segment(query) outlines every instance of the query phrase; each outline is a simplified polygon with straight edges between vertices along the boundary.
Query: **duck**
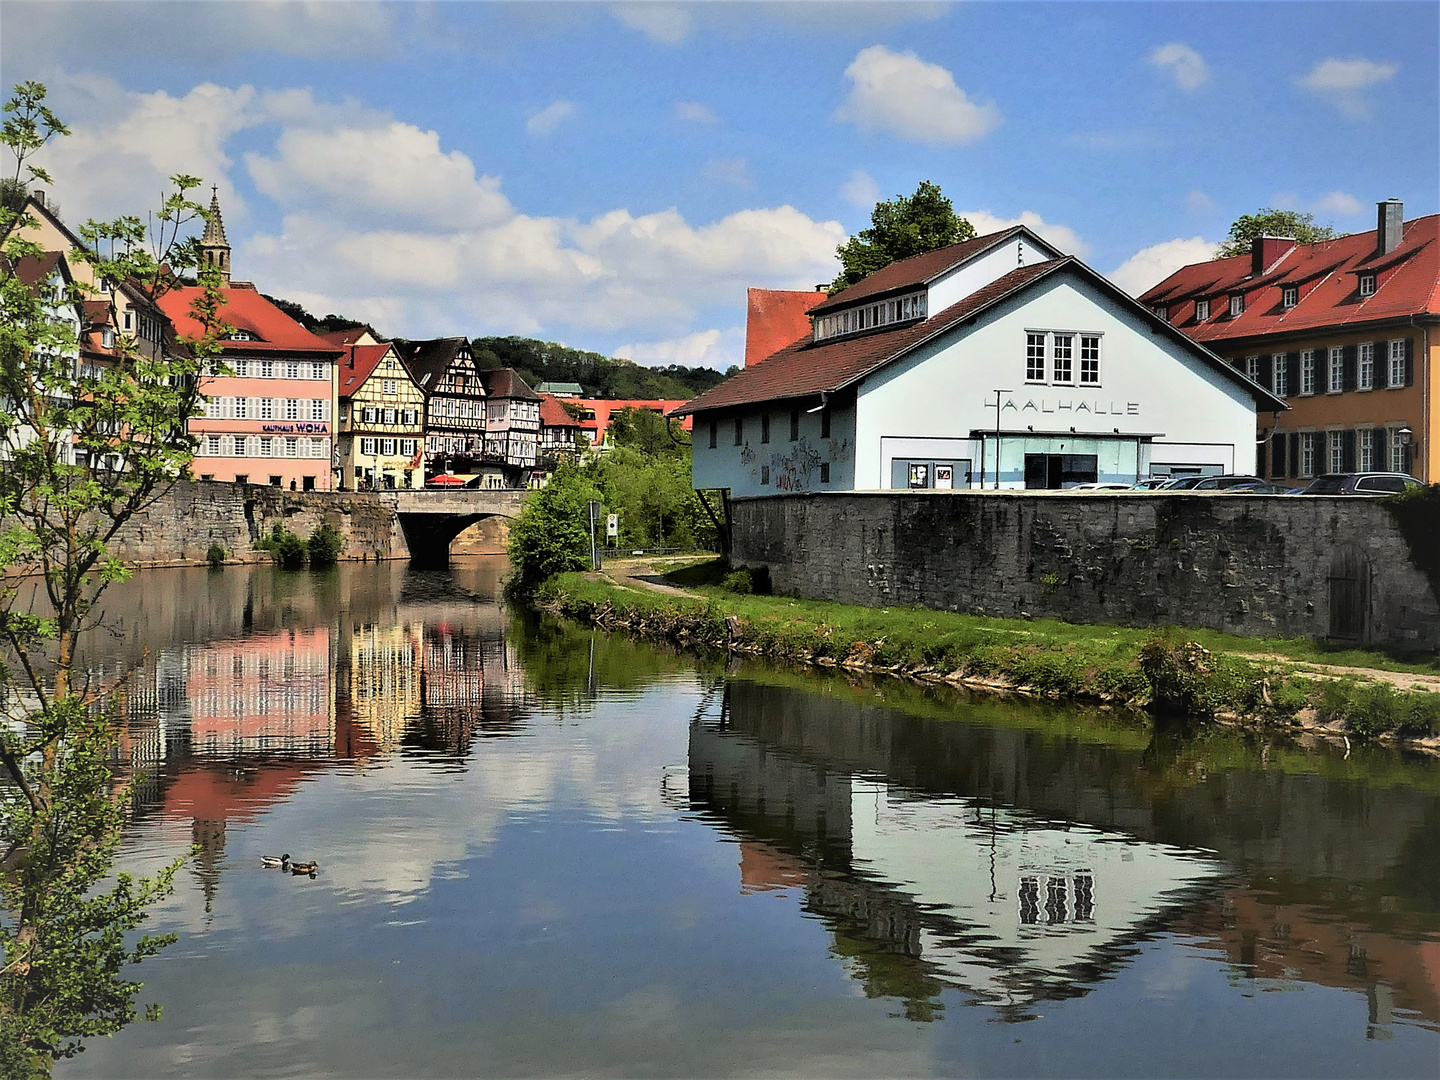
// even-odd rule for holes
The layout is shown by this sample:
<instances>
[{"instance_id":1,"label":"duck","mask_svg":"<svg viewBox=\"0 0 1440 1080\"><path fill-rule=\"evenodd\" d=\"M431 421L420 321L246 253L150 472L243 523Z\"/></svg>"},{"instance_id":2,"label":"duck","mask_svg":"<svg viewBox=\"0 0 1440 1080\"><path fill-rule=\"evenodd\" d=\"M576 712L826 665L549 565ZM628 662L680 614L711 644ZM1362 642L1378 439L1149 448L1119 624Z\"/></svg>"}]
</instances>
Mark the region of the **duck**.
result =
<instances>
[{"instance_id":1,"label":"duck","mask_svg":"<svg viewBox=\"0 0 1440 1080\"><path fill-rule=\"evenodd\" d=\"M266 867L277 868L284 868L289 862L289 856L287 852L281 856L265 855L261 856L262 865Z\"/></svg>"},{"instance_id":2,"label":"duck","mask_svg":"<svg viewBox=\"0 0 1440 1080\"><path fill-rule=\"evenodd\" d=\"M289 868L293 874L299 875L308 874L313 876L318 868L318 861L313 860L308 862L290 862Z\"/></svg>"}]
</instances>

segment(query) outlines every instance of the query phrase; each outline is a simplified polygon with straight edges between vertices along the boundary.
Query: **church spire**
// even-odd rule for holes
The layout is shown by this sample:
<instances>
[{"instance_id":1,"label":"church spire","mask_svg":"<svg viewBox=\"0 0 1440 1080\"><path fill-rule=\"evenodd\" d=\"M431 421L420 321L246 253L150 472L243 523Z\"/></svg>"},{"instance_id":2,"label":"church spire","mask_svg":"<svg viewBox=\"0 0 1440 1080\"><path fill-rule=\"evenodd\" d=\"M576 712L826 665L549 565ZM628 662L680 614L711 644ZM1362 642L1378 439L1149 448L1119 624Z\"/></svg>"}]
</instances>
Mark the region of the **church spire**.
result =
<instances>
[{"instance_id":1,"label":"church spire","mask_svg":"<svg viewBox=\"0 0 1440 1080\"><path fill-rule=\"evenodd\" d=\"M204 232L201 241L201 267L218 269L224 281L229 283L231 270L230 261L231 248L226 237L218 197L218 186L212 186L212 198Z\"/></svg>"}]
</instances>

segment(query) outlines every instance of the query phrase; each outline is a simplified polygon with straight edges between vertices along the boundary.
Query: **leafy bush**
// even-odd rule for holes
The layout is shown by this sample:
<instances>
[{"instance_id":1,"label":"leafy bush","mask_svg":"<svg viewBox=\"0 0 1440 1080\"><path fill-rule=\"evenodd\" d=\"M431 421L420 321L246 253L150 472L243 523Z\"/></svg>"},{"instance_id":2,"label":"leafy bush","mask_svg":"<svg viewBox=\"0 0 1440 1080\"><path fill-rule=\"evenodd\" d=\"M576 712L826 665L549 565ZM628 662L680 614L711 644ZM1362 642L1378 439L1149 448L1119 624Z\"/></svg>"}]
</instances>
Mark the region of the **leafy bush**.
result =
<instances>
[{"instance_id":1,"label":"leafy bush","mask_svg":"<svg viewBox=\"0 0 1440 1080\"><path fill-rule=\"evenodd\" d=\"M590 531L585 504L596 494L574 466L563 462L545 487L530 495L510 527L508 553L515 572L507 586L512 592L529 593L555 574L589 569Z\"/></svg>"},{"instance_id":2,"label":"leafy bush","mask_svg":"<svg viewBox=\"0 0 1440 1080\"><path fill-rule=\"evenodd\" d=\"M343 545L343 540L340 532L328 523L323 523L313 531L306 544L311 569L329 568L336 564Z\"/></svg>"},{"instance_id":3,"label":"leafy bush","mask_svg":"<svg viewBox=\"0 0 1440 1080\"><path fill-rule=\"evenodd\" d=\"M206 559L209 565L213 569L219 569L222 567L227 555L226 549L218 543L213 543L207 548Z\"/></svg>"},{"instance_id":4,"label":"leafy bush","mask_svg":"<svg viewBox=\"0 0 1440 1080\"><path fill-rule=\"evenodd\" d=\"M751 570L747 568L742 568L725 575L721 582L721 588L727 591L739 594L751 594L755 592Z\"/></svg>"},{"instance_id":5,"label":"leafy bush","mask_svg":"<svg viewBox=\"0 0 1440 1080\"><path fill-rule=\"evenodd\" d=\"M1323 687L1318 712L1320 718L1328 722L1343 721L1349 732L1361 737L1370 737L1390 733L1402 736L1427 735L1440 730L1440 695L1421 692L1401 692L1388 682L1361 682L1352 676L1328 683Z\"/></svg>"},{"instance_id":6,"label":"leafy bush","mask_svg":"<svg viewBox=\"0 0 1440 1080\"><path fill-rule=\"evenodd\" d=\"M287 570L301 569L305 565L307 554L306 542L297 535L290 532L282 523L276 522L273 527L270 537L256 545L263 550L268 550L277 563Z\"/></svg>"},{"instance_id":7,"label":"leafy bush","mask_svg":"<svg viewBox=\"0 0 1440 1080\"><path fill-rule=\"evenodd\" d=\"M1409 547L1412 561L1427 577L1434 597L1440 601L1440 545L1435 544L1435 537L1440 531L1440 484L1432 484L1424 487L1412 488L1384 499L1382 503L1394 518Z\"/></svg>"}]
</instances>

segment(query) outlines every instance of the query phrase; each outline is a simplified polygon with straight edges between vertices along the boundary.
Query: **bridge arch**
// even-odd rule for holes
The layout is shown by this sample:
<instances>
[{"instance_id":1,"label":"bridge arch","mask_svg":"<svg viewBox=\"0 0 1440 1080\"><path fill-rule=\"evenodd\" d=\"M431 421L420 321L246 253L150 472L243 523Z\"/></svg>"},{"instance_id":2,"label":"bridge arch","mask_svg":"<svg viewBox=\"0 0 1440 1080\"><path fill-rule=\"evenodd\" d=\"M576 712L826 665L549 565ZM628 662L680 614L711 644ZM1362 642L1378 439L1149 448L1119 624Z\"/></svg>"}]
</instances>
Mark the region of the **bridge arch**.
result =
<instances>
[{"instance_id":1,"label":"bridge arch","mask_svg":"<svg viewBox=\"0 0 1440 1080\"><path fill-rule=\"evenodd\" d=\"M466 528L488 517L515 517L529 492L512 490L454 489L440 490L428 489L416 491L397 491L384 493L383 498L392 505L413 561L432 564L443 564L448 560L450 545Z\"/></svg>"}]
</instances>

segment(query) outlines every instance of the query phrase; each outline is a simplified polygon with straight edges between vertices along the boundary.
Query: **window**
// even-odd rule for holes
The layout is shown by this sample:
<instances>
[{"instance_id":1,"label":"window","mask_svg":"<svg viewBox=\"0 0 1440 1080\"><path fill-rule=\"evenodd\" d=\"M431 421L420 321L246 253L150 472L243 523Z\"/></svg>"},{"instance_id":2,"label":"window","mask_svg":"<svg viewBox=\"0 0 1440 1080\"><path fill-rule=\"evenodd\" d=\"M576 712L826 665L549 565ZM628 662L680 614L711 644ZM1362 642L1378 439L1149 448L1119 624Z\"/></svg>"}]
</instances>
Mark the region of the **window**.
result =
<instances>
[{"instance_id":1,"label":"window","mask_svg":"<svg viewBox=\"0 0 1440 1080\"><path fill-rule=\"evenodd\" d=\"M1374 295L1376 288L1376 276L1373 274L1361 274L1359 277L1359 294L1362 298Z\"/></svg>"},{"instance_id":2,"label":"window","mask_svg":"<svg viewBox=\"0 0 1440 1080\"><path fill-rule=\"evenodd\" d=\"M1344 370L1343 347L1330 347L1328 355L1328 366L1327 393L1342 393L1344 378Z\"/></svg>"},{"instance_id":3,"label":"window","mask_svg":"<svg viewBox=\"0 0 1440 1080\"><path fill-rule=\"evenodd\" d=\"M294 437L287 437L285 440L285 457L290 458L298 457L298 439Z\"/></svg>"},{"instance_id":4,"label":"window","mask_svg":"<svg viewBox=\"0 0 1440 1080\"><path fill-rule=\"evenodd\" d=\"M823 407L820 414L821 424L820 438L827 439L831 437L831 415L828 407Z\"/></svg>"},{"instance_id":5,"label":"window","mask_svg":"<svg viewBox=\"0 0 1440 1080\"><path fill-rule=\"evenodd\" d=\"M1236 318L1243 313L1245 304L1244 294L1235 294L1230 296L1229 303L1229 315L1231 319Z\"/></svg>"},{"instance_id":6,"label":"window","mask_svg":"<svg viewBox=\"0 0 1440 1080\"><path fill-rule=\"evenodd\" d=\"M234 374L238 377L247 377L249 373L249 361L245 359L237 359L234 363Z\"/></svg>"},{"instance_id":7,"label":"window","mask_svg":"<svg viewBox=\"0 0 1440 1080\"><path fill-rule=\"evenodd\" d=\"M1100 336L1081 335L1081 369L1080 380L1083 385L1098 385L1100 381Z\"/></svg>"},{"instance_id":8,"label":"window","mask_svg":"<svg viewBox=\"0 0 1440 1080\"><path fill-rule=\"evenodd\" d=\"M259 456L266 457L273 456L273 437L269 436L262 436L259 440Z\"/></svg>"},{"instance_id":9,"label":"window","mask_svg":"<svg viewBox=\"0 0 1440 1080\"><path fill-rule=\"evenodd\" d=\"M1300 395L1306 395L1315 394L1315 349L1301 350L1300 359Z\"/></svg>"},{"instance_id":10,"label":"window","mask_svg":"<svg viewBox=\"0 0 1440 1080\"><path fill-rule=\"evenodd\" d=\"M381 439L381 454L384 456L394 456L397 451L397 441L392 438Z\"/></svg>"},{"instance_id":11,"label":"window","mask_svg":"<svg viewBox=\"0 0 1440 1080\"><path fill-rule=\"evenodd\" d=\"M1374 388L1374 343L1367 342L1358 345L1357 382L1357 390L1369 390Z\"/></svg>"},{"instance_id":12,"label":"window","mask_svg":"<svg viewBox=\"0 0 1440 1080\"><path fill-rule=\"evenodd\" d=\"M1153 308L1154 314L1168 322L1170 319L1170 308L1166 305L1157 305Z\"/></svg>"},{"instance_id":13,"label":"window","mask_svg":"<svg viewBox=\"0 0 1440 1080\"><path fill-rule=\"evenodd\" d=\"M402 411L402 423L406 426L413 426L417 421L416 409L407 409Z\"/></svg>"},{"instance_id":14,"label":"window","mask_svg":"<svg viewBox=\"0 0 1440 1080\"><path fill-rule=\"evenodd\" d=\"M1335 473L1344 471L1343 431L1331 430L1326 433L1327 447L1328 471Z\"/></svg>"},{"instance_id":15,"label":"window","mask_svg":"<svg viewBox=\"0 0 1440 1080\"><path fill-rule=\"evenodd\" d=\"M1053 338L1052 354L1053 364L1053 381L1057 383L1073 383L1073 336L1057 334Z\"/></svg>"},{"instance_id":16,"label":"window","mask_svg":"<svg viewBox=\"0 0 1440 1080\"><path fill-rule=\"evenodd\" d=\"M290 361L286 363L286 377L290 379L296 379L300 378L300 364L296 361Z\"/></svg>"},{"instance_id":17,"label":"window","mask_svg":"<svg viewBox=\"0 0 1440 1080\"><path fill-rule=\"evenodd\" d=\"M312 362L310 370L310 378L314 380L324 380L328 378L327 365L323 362Z\"/></svg>"},{"instance_id":18,"label":"window","mask_svg":"<svg viewBox=\"0 0 1440 1080\"><path fill-rule=\"evenodd\" d=\"M799 437L800 414L798 409L792 409L790 415L790 430L789 437L790 441L797 441Z\"/></svg>"},{"instance_id":19,"label":"window","mask_svg":"<svg viewBox=\"0 0 1440 1080\"><path fill-rule=\"evenodd\" d=\"M234 415L235 419L248 419L249 407L248 398L244 397L235 397Z\"/></svg>"},{"instance_id":20,"label":"window","mask_svg":"<svg viewBox=\"0 0 1440 1080\"><path fill-rule=\"evenodd\" d=\"M299 399L286 399L285 415L285 419L290 420L299 420L300 403Z\"/></svg>"},{"instance_id":21,"label":"window","mask_svg":"<svg viewBox=\"0 0 1440 1080\"><path fill-rule=\"evenodd\" d=\"M390 396L397 394L398 390L398 382L395 380L388 379L382 381L382 390L385 395Z\"/></svg>"},{"instance_id":22,"label":"window","mask_svg":"<svg viewBox=\"0 0 1440 1080\"><path fill-rule=\"evenodd\" d=\"M264 360L260 362L260 377L265 378L273 378L275 375L275 370L274 361L268 360Z\"/></svg>"},{"instance_id":23,"label":"window","mask_svg":"<svg viewBox=\"0 0 1440 1080\"><path fill-rule=\"evenodd\" d=\"M830 463L825 462L820 464L820 482L827 484L830 482Z\"/></svg>"},{"instance_id":24,"label":"window","mask_svg":"<svg viewBox=\"0 0 1440 1080\"><path fill-rule=\"evenodd\" d=\"M1259 355L1245 356L1244 367L1246 377L1252 381L1258 383L1259 379L1260 359Z\"/></svg>"},{"instance_id":25,"label":"window","mask_svg":"<svg viewBox=\"0 0 1440 1080\"><path fill-rule=\"evenodd\" d=\"M236 474L234 483L243 484L248 483L248 474Z\"/></svg>"},{"instance_id":26,"label":"window","mask_svg":"<svg viewBox=\"0 0 1440 1080\"><path fill-rule=\"evenodd\" d=\"M401 456L412 457L415 455L417 447L417 440L413 439L402 439L399 444Z\"/></svg>"},{"instance_id":27,"label":"window","mask_svg":"<svg viewBox=\"0 0 1440 1080\"><path fill-rule=\"evenodd\" d=\"M768 486L770 481L770 468L767 464L760 467L760 484L763 486Z\"/></svg>"},{"instance_id":28,"label":"window","mask_svg":"<svg viewBox=\"0 0 1440 1080\"><path fill-rule=\"evenodd\" d=\"M873 303L818 317L814 321L813 337L815 341L885 325L896 322L925 317L927 310L927 292L921 292L879 303Z\"/></svg>"},{"instance_id":29,"label":"window","mask_svg":"<svg viewBox=\"0 0 1440 1080\"><path fill-rule=\"evenodd\" d=\"M1282 307L1288 310L1296 306L1298 302L1298 286L1292 285L1282 286Z\"/></svg>"},{"instance_id":30,"label":"window","mask_svg":"<svg viewBox=\"0 0 1440 1080\"><path fill-rule=\"evenodd\" d=\"M389 425L394 425L396 422L397 410L393 408L387 408L383 410L383 423Z\"/></svg>"},{"instance_id":31,"label":"window","mask_svg":"<svg viewBox=\"0 0 1440 1080\"><path fill-rule=\"evenodd\" d=\"M1300 477L1313 477L1315 473L1315 432L1300 432L1299 436L1300 452Z\"/></svg>"},{"instance_id":32,"label":"window","mask_svg":"<svg viewBox=\"0 0 1440 1080\"><path fill-rule=\"evenodd\" d=\"M1391 428L1387 433L1387 438L1386 442L1388 447L1389 465L1388 471L1392 472L1403 473L1407 472L1406 451L1406 446L1401 440L1397 430Z\"/></svg>"},{"instance_id":33,"label":"window","mask_svg":"<svg viewBox=\"0 0 1440 1080\"><path fill-rule=\"evenodd\" d=\"M268 398L259 398L259 409L260 419L265 420L270 420L274 418L274 399Z\"/></svg>"},{"instance_id":34,"label":"window","mask_svg":"<svg viewBox=\"0 0 1440 1080\"><path fill-rule=\"evenodd\" d=\"M313 438L308 440L310 447L310 457L315 458L323 458L327 457L326 440L322 438Z\"/></svg>"},{"instance_id":35,"label":"window","mask_svg":"<svg viewBox=\"0 0 1440 1080\"><path fill-rule=\"evenodd\" d=\"M247 446L247 438L244 436L235 436L233 440L233 457L246 456Z\"/></svg>"},{"instance_id":36,"label":"window","mask_svg":"<svg viewBox=\"0 0 1440 1080\"><path fill-rule=\"evenodd\" d=\"M770 417L768 413L761 414L761 438L760 440L762 444L768 444L770 440Z\"/></svg>"},{"instance_id":37,"label":"window","mask_svg":"<svg viewBox=\"0 0 1440 1080\"><path fill-rule=\"evenodd\" d=\"M1210 300L1197 300L1195 317L1198 322L1203 322L1209 319L1210 315Z\"/></svg>"},{"instance_id":38,"label":"window","mask_svg":"<svg viewBox=\"0 0 1440 1080\"><path fill-rule=\"evenodd\" d=\"M1372 471L1376 468L1374 462L1375 456L1374 452L1375 448L1374 429L1362 429L1357 432L1358 466L1359 471Z\"/></svg>"},{"instance_id":39,"label":"window","mask_svg":"<svg viewBox=\"0 0 1440 1080\"><path fill-rule=\"evenodd\" d=\"M221 440L219 435L209 435L206 441L206 453L211 456L219 456L221 452Z\"/></svg>"},{"instance_id":40,"label":"window","mask_svg":"<svg viewBox=\"0 0 1440 1080\"><path fill-rule=\"evenodd\" d=\"M1272 368L1272 388L1275 395L1279 397L1286 397L1289 393L1289 378L1288 359L1285 353L1276 353L1271 356Z\"/></svg>"},{"instance_id":41,"label":"window","mask_svg":"<svg viewBox=\"0 0 1440 1080\"><path fill-rule=\"evenodd\" d=\"M1405 385L1406 381L1406 343L1404 339L1389 341L1389 373L1388 386L1393 388Z\"/></svg>"},{"instance_id":42,"label":"window","mask_svg":"<svg viewBox=\"0 0 1440 1080\"><path fill-rule=\"evenodd\" d=\"M131 310L126 309L123 314L123 329L128 332L132 330L133 326L133 314ZM239 373L237 363L237 375Z\"/></svg>"},{"instance_id":43,"label":"window","mask_svg":"<svg viewBox=\"0 0 1440 1080\"><path fill-rule=\"evenodd\" d=\"M1042 333L1027 333L1027 358L1026 381L1031 382L1043 382L1046 377L1045 342L1046 335Z\"/></svg>"},{"instance_id":44,"label":"window","mask_svg":"<svg viewBox=\"0 0 1440 1080\"><path fill-rule=\"evenodd\" d=\"M709 421L709 437L708 444L709 448L713 449L717 447L718 423L714 420Z\"/></svg>"},{"instance_id":45,"label":"window","mask_svg":"<svg viewBox=\"0 0 1440 1080\"><path fill-rule=\"evenodd\" d=\"M739 446L743 443L743 417L736 417L734 421L734 445Z\"/></svg>"}]
</instances>

